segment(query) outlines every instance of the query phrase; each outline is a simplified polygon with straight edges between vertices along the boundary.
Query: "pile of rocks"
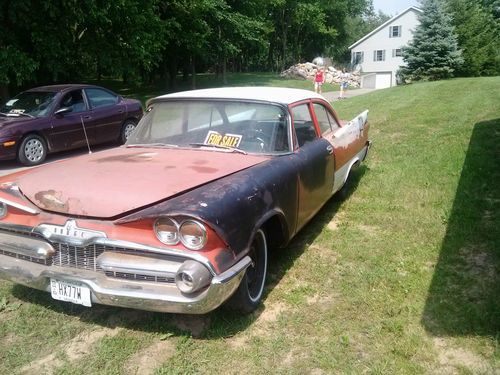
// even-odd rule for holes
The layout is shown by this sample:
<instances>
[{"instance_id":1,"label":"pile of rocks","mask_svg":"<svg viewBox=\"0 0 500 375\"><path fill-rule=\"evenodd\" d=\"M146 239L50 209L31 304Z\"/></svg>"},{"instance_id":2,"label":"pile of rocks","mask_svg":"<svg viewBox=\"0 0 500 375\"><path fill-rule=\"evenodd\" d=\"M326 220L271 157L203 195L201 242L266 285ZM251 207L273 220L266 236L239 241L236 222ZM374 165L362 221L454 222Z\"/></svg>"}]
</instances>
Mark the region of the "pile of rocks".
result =
<instances>
[{"instance_id":1,"label":"pile of rocks","mask_svg":"<svg viewBox=\"0 0 500 375\"><path fill-rule=\"evenodd\" d=\"M323 66L308 62L305 63L300 63L292 66L285 71L281 72L280 76L284 78L299 79L305 79L313 81L317 70ZM325 67L325 83L339 83L346 78L342 78L342 70L336 70L333 66ZM347 79L350 87L359 87L361 79L360 78L360 71L354 71L352 72L347 72Z\"/></svg>"}]
</instances>

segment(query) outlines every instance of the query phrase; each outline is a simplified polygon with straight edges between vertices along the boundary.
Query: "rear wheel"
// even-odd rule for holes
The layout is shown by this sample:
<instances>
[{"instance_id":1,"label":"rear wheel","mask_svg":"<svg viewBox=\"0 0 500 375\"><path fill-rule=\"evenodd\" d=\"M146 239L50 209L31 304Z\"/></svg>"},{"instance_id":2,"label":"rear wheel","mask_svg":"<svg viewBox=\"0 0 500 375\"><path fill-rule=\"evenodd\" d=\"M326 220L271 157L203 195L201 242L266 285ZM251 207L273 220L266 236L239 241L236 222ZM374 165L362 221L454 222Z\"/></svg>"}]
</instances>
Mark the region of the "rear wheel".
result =
<instances>
[{"instance_id":1,"label":"rear wheel","mask_svg":"<svg viewBox=\"0 0 500 375\"><path fill-rule=\"evenodd\" d=\"M262 299L267 271L267 243L265 234L263 230L259 229L256 233L250 247L249 255L252 260L252 264L247 269L238 288L228 302L228 306L233 309L246 314L253 312L259 306Z\"/></svg>"},{"instance_id":2,"label":"rear wheel","mask_svg":"<svg viewBox=\"0 0 500 375\"><path fill-rule=\"evenodd\" d=\"M32 166L37 165L43 162L47 154L47 146L45 140L41 137L34 134L30 134L25 137L22 141L19 147L18 152L18 160L23 164Z\"/></svg>"},{"instance_id":3,"label":"rear wheel","mask_svg":"<svg viewBox=\"0 0 500 375\"><path fill-rule=\"evenodd\" d=\"M122 128L120 136L120 140L122 144L125 143L128 138L132 133L135 129L137 125L133 120L128 120L123 123Z\"/></svg>"}]
</instances>

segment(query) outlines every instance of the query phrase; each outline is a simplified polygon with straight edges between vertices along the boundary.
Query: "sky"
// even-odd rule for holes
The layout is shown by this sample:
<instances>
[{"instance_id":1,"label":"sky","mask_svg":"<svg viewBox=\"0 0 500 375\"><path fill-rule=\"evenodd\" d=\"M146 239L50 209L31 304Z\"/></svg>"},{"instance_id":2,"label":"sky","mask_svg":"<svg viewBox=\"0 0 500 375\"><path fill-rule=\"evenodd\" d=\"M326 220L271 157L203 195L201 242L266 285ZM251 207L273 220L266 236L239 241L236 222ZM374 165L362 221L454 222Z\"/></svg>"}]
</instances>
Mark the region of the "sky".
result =
<instances>
[{"instance_id":1,"label":"sky","mask_svg":"<svg viewBox=\"0 0 500 375\"><path fill-rule=\"evenodd\" d=\"M373 4L376 11L381 10L386 14L393 16L400 13L402 11L411 6L418 6L419 4L418 0L373 0Z\"/></svg>"}]
</instances>

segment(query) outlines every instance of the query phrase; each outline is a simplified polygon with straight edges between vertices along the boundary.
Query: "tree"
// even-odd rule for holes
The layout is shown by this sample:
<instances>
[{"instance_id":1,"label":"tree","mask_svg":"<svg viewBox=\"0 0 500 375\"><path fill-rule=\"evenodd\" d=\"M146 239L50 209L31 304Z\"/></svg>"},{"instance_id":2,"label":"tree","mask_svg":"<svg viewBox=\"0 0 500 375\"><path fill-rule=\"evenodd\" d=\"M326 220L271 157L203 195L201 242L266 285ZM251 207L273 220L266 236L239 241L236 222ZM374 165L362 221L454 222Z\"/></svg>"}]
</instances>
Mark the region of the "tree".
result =
<instances>
[{"instance_id":1,"label":"tree","mask_svg":"<svg viewBox=\"0 0 500 375\"><path fill-rule=\"evenodd\" d=\"M492 7L488 5L483 5L476 0L447 0L448 8L453 17L453 24L457 33L459 46L463 49L464 64L458 72L458 74L467 76L496 75L500 74L500 28L498 22L495 18Z\"/></svg>"},{"instance_id":2,"label":"tree","mask_svg":"<svg viewBox=\"0 0 500 375\"><path fill-rule=\"evenodd\" d=\"M403 48L403 59L407 65L400 70L402 77L405 81L410 80L435 80L452 77L457 69L463 64L462 52L458 48L458 42L451 22L451 18L445 11L437 0L422 0L422 9L423 13L419 15L419 25L415 28L414 37L407 47Z\"/></svg>"}]
</instances>

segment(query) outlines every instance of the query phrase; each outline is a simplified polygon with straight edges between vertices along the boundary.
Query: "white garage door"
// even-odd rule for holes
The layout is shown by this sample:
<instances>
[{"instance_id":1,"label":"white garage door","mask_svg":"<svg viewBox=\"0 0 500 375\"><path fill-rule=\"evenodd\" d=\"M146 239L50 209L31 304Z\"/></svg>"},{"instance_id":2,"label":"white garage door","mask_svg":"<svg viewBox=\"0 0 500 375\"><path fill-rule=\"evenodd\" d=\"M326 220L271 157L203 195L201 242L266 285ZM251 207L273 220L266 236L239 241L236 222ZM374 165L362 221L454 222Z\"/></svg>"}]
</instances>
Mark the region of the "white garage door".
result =
<instances>
[{"instance_id":1,"label":"white garage door","mask_svg":"<svg viewBox=\"0 0 500 375\"><path fill-rule=\"evenodd\" d=\"M376 89L381 89L391 87L391 73L377 73L376 76L376 81L375 85Z\"/></svg>"}]
</instances>

